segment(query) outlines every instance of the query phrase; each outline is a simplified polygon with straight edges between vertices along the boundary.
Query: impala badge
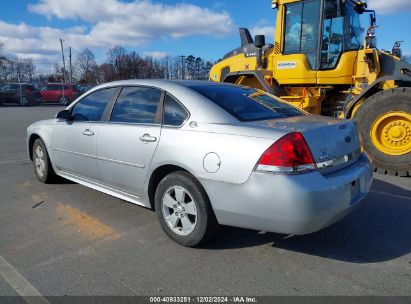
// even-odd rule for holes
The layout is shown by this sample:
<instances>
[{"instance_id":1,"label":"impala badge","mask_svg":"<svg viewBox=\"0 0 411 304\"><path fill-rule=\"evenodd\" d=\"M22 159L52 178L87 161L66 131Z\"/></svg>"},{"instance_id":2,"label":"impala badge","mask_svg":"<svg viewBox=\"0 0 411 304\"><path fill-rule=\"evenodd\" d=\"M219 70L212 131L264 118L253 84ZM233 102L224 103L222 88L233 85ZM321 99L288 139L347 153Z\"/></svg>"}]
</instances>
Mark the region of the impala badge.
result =
<instances>
[{"instance_id":1,"label":"impala badge","mask_svg":"<svg viewBox=\"0 0 411 304\"><path fill-rule=\"evenodd\" d=\"M334 158L335 158L336 154L334 153L330 153L327 148L322 148L318 151L320 152L319 160L322 162L330 160Z\"/></svg>"}]
</instances>

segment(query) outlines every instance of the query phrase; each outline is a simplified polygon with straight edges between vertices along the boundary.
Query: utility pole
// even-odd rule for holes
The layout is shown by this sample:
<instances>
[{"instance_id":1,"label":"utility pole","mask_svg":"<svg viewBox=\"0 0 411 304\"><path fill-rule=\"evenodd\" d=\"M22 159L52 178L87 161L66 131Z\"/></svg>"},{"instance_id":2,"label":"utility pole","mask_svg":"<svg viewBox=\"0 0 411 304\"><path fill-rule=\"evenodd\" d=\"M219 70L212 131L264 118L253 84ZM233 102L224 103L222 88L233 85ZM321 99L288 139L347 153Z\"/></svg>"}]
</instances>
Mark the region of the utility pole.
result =
<instances>
[{"instance_id":1,"label":"utility pole","mask_svg":"<svg viewBox=\"0 0 411 304\"><path fill-rule=\"evenodd\" d=\"M70 83L73 83L73 79L72 78L73 74L72 67L72 49L70 45L69 50L69 60L70 76Z\"/></svg>"},{"instance_id":2,"label":"utility pole","mask_svg":"<svg viewBox=\"0 0 411 304\"><path fill-rule=\"evenodd\" d=\"M181 71L182 79L184 79L184 60L186 56L182 55L178 57L182 58L181 59Z\"/></svg>"},{"instance_id":3,"label":"utility pole","mask_svg":"<svg viewBox=\"0 0 411 304\"><path fill-rule=\"evenodd\" d=\"M63 45L63 41L60 37L61 50L62 54L63 66L63 79L64 83L66 82L65 80L65 76L66 70L65 63L64 50Z\"/></svg>"}]
</instances>

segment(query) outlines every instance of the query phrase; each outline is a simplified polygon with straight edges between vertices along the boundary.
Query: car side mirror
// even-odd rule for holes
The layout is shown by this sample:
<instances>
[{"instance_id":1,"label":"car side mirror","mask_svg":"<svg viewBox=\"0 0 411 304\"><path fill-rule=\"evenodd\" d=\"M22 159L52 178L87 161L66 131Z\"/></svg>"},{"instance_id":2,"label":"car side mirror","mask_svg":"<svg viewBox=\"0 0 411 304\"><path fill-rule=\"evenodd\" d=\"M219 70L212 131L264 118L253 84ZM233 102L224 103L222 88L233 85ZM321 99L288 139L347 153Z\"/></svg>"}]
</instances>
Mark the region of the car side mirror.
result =
<instances>
[{"instance_id":1,"label":"car side mirror","mask_svg":"<svg viewBox=\"0 0 411 304\"><path fill-rule=\"evenodd\" d=\"M60 119L68 121L71 120L72 116L71 118L71 112L68 110L63 110L59 112L58 113L56 116L57 119Z\"/></svg>"}]
</instances>

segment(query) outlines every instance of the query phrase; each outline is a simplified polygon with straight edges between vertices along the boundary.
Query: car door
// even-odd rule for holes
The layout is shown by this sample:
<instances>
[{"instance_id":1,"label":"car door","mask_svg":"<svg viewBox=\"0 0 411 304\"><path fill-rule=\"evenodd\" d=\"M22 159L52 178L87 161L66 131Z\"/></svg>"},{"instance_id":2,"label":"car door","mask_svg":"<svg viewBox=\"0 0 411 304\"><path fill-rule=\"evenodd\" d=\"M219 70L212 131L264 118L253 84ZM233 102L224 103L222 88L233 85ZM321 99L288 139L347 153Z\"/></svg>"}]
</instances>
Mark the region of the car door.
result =
<instances>
[{"instance_id":1,"label":"car door","mask_svg":"<svg viewBox=\"0 0 411 304\"><path fill-rule=\"evenodd\" d=\"M8 92L10 85L4 85L0 90L0 102L2 103L7 101L8 97Z\"/></svg>"},{"instance_id":2,"label":"car door","mask_svg":"<svg viewBox=\"0 0 411 304\"><path fill-rule=\"evenodd\" d=\"M19 103L20 103L21 93L22 95L22 90L21 85L17 84L11 84L7 92L7 98L10 102Z\"/></svg>"},{"instance_id":3,"label":"car door","mask_svg":"<svg viewBox=\"0 0 411 304\"><path fill-rule=\"evenodd\" d=\"M134 87L124 87L113 107L109 121L100 127L100 131L97 138L97 145L98 165L101 181L108 186L115 188L134 195L141 196L143 191L143 187L148 168L159 141L161 129L161 107L159 107L163 94L159 89L147 87Z\"/></svg>"},{"instance_id":4,"label":"car door","mask_svg":"<svg viewBox=\"0 0 411 304\"><path fill-rule=\"evenodd\" d=\"M49 102L52 101L52 96L51 98L53 86L51 85L46 85L48 86L44 86L41 91L42 100L45 102Z\"/></svg>"},{"instance_id":5,"label":"car door","mask_svg":"<svg viewBox=\"0 0 411 304\"><path fill-rule=\"evenodd\" d=\"M49 91L48 93L49 97L49 101L52 102L56 102L58 101L58 97L60 90L61 86L59 85L52 85L49 87Z\"/></svg>"},{"instance_id":6,"label":"car door","mask_svg":"<svg viewBox=\"0 0 411 304\"><path fill-rule=\"evenodd\" d=\"M98 173L96 157L96 141L103 120L109 105L118 90L117 86L98 90L84 97L71 108L71 120L67 121L60 120L53 128L52 139L53 162L60 170L67 174L93 181L98 180Z\"/></svg>"}]
</instances>

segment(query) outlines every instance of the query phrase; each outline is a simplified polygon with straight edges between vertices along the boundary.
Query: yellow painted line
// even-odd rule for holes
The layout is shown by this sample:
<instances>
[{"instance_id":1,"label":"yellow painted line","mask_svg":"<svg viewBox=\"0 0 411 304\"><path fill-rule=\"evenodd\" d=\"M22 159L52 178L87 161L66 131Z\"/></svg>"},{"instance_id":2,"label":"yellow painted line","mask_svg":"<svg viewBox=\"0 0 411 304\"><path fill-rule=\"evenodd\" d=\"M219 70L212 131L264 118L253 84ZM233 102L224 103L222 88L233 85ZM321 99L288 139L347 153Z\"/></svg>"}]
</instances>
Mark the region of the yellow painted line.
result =
<instances>
[{"instance_id":1,"label":"yellow painted line","mask_svg":"<svg viewBox=\"0 0 411 304\"><path fill-rule=\"evenodd\" d=\"M32 304L51 304L39 293L40 292L36 289L10 264L0 255L0 275L9 283L19 296L21 296L27 303Z\"/></svg>"}]
</instances>

